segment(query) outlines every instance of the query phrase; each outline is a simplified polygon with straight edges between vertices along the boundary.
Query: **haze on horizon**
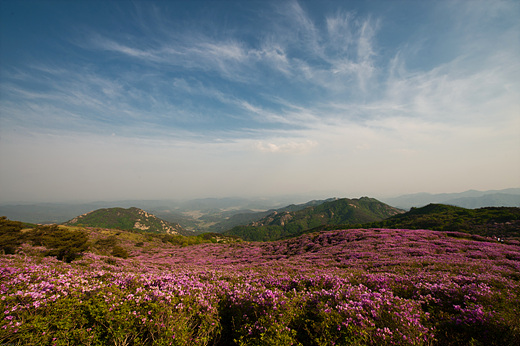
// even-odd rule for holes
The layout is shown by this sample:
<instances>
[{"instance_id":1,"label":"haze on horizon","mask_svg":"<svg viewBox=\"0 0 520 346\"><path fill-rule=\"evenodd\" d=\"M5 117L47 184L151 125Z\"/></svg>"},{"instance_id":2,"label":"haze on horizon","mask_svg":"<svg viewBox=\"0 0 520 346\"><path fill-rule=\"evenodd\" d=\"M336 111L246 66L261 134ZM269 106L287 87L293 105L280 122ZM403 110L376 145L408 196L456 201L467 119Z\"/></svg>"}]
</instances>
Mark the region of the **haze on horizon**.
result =
<instances>
[{"instance_id":1,"label":"haze on horizon","mask_svg":"<svg viewBox=\"0 0 520 346\"><path fill-rule=\"evenodd\" d=\"M0 203L82 200L165 199L236 196L311 195L319 197L393 196L418 192L435 193L506 189L520 185L520 1L151 1L6 1L0 3Z\"/></svg>"}]
</instances>

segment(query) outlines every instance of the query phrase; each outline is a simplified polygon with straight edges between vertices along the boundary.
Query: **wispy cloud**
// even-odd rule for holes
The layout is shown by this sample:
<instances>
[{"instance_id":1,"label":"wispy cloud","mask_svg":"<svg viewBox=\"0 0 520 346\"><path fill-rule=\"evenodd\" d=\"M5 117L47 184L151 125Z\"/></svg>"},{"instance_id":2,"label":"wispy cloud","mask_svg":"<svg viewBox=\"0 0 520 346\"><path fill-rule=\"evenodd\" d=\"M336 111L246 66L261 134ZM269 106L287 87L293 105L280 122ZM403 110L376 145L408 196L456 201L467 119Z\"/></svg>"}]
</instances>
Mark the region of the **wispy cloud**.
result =
<instances>
[{"instance_id":1,"label":"wispy cloud","mask_svg":"<svg viewBox=\"0 0 520 346\"><path fill-rule=\"evenodd\" d=\"M476 65L466 56L425 71L408 71L406 51L398 51L386 65L375 67L377 53L376 40L381 24L377 18L357 16L351 12L337 11L325 17L325 26L319 27L295 0L279 6L279 13L285 20L265 30L257 44L252 44L233 37L213 38L203 34L189 31L166 35L166 30L159 25L155 27L147 23L147 30L157 34L148 43L93 31L87 44L81 44L85 49L123 56L128 59L134 59L143 64L134 74L126 72L117 76L104 75L102 71L74 66L63 66L58 69L41 65L36 69L41 73L25 77L35 83L45 80L46 90L40 91L22 88L14 82L3 86L4 90L27 100L59 102L66 108L81 107L86 119L94 112L99 119L132 119L142 124L160 125L161 119L187 116L184 123L194 121L210 110L209 106L176 107L178 97L173 96L180 92L224 105L230 118L249 119L259 124L294 125L295 129L312 127L315 123L346 119L350 122L386 116L405 115L450 121L482 113L482 100L504 99L515 93L517 86L509 81L517 65L511 61L512 56L496 54L496 68L491 61L480 61L481 66ZM276 88L270 91L261 85L274 85L276 80L284 89L292 88L294 93L277 99ZM384 89L383 99L359 102L362 93L375 94ZM234 87L228 91L221 88L238 81L249 94L257 92L256 96L248 96ZM205 75L198 75L197 71L218 75L221 82L209 83ZM178 73L179 69L194 70L190 76L169 78L169 74ZM164 24L156 10L151 12L156 22ZM156 92L152 95L145 90L150 87ZM260 104L269 99L272 104ZM247 131L248 125L242 127Z\"/></svg>"},{"instance_id":2,"label":"wispy cloud","mask_svg":"<svg viewBox=\"0 0 520 346\"><path fill-rule=\"evenodd\" d=\"M195 33L191 31L179 32L174 35L158 26L154 31L157 35L145 44L128 38L106 37L97 32L92 34L87 46L82 42L78 44L86 47L124 55L130 58L137 59L145 63L159 63L164 69L172 66L218 73L223 79L250 84L264 83L265 70L270 70L269 74L294 80L317 86L326 90L350 90L360 89L366 92L367 82L374 73L373 59L374 54L373 41L379 25L377 21L370 18L356 18L348 12L339 12L326 18L327 27L320 29L297 1L289 1L278 7L280 17L271 19L272 25L262 28L261 39L253 45L232 37L214 38L201 33ZM357 79L355 84L343 82L350 77ZM156 22L164 24L164 20L153 18Z\"/></svg>"},{"instance_id":3,"label":"wispy cloud","mask_svg":"<svg viewBox=\"0 0 520 346\"><path fill-rule=\"evenodd\" d=\"M96 47L100 49L129 56L135 58L143 60L155 61L159 61L160 59L157 52L153 50L147 49L142 49L131 47L121 43L108 38L95 35L91 40L91 44Z\"/></svg>"}]
</instances>

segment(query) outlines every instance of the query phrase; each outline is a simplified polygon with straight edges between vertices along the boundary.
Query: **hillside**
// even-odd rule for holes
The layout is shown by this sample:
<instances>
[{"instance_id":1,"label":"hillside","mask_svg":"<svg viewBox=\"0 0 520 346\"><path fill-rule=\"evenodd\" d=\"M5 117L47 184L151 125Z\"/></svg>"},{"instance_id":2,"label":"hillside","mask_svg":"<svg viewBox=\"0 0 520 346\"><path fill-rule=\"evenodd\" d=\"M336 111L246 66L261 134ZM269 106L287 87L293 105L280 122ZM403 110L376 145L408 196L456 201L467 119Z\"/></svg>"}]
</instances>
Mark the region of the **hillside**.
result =
<instances>
[{"instance_id":1,"label":"hillside","mask_svg":"<svg viewBox=\"0 0 520 346\"><path fill-rule=\"evenodd\" d=\"M440 346L481 345L498 346L519 344L518 313L520 306L520 242L514 241L501 243L489 238L469 236L463 233L420 230L363 229L322 232L274 242L205 243L183 247L167 241L163 237L198 238L164 234L95 229L88 232L90 248L64 264L31 237L18 253L6 255L0 254L0 306L5 316L0 322L0 344L27 345L67 345L149 345L164 344L228 346L239 345L423 345ZM13 224L3 219L7 233L13 233ZM45 233L58 232L55 226L43 226ZM44 246L54 238L44 237Z\"/></svg>"},{"instance_id":2,"label":"hillside","mask_svg":"<svg viewBox=\"0 0 520 346\"><path fill-rule=\"evenodd\" d=\"M164 233L173 234L192 235L193 233L185 230L179 225L165 221L139 208L132 207L127 209L121 208L107 208L95 210L85 214L76 217L71 220L64 223L65 225L72 226L94 227L127 230L137 230L155 233Z\"/></svg>"},{"instance_id":3,"label":"hillside","mask_svg":"<svg viewBox=\"0 0 520 346\"><path fill-rule=\"evenodd\" d=\"M225 232L226 235L233 235L241 237L245 240L260 241L267 241L280 239L299 235L310 229L324 225L355 224L357 225L370 222L379 221L403 212L399 209L392 207L372 198L363 197L359 199L336 199L313 206L294 211L287 210L283 211L275 211L265 217L246 226L237 226Z\"/></svg>"},{"instance_id":4,"label":"hillside","mask_svg":"<svg viewBox=\"0 0 520 346\"><path fill-rule=\"evenodd\" d=\"M416 229L426 229L440 231L451 231L464 232L486 236L491 236L505 238L520 237L520 208L510 207L491 207L475 209L471 209L441 204L430 204L420 208L413 208L408 212L402 214L396 215L384 220L372 223L364 224L363 227L397 228ZM334 225L328 229L336 228ZM348 225L344 225L349 229Z\"/></svg>"}]
</instances>

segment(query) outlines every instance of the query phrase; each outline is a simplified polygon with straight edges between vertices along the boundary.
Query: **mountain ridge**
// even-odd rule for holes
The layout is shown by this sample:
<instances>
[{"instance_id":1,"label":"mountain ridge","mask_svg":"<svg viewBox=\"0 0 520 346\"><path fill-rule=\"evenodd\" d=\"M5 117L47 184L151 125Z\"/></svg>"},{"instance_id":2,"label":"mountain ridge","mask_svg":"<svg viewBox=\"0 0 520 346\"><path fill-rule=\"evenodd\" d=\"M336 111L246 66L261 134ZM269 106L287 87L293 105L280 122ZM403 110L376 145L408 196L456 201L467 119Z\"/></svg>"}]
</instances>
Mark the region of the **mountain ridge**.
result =
<instances>
[{"instance_id":1,"label":"mountain ridge","mask_svg":"<svg viewBox=\"0 0 520 346\"><path fill-rule=\"evenodd\" d=\"M210 231L220 233L224 232L236 226L242 226L247 225L250 223L258 221L273 213L288 212L301 210L312 206L316 206L326 202L337 200L338 198L335 197L322 200L313 200L300 204L291 204L278 208L274 208L264 211L246 211L233 214L209 228Z\"/></svg>"},{"instance_id":2,"label":"mountain ridge","mask_svg":"<svg viewBox=\"0 0 520 346\"><path fill-rule=\"evenodd\" d=\"M303 209L292 211L285 210L275 211L263 218L244 226L236 226L222 234L240 236L245 240L262 241L276 240L300 234L307 230L323 225L346 224L360 224L370 222L379 221L405 211L392 207L373 198L366 197L362 197L358 199L347 199L349 198L336 199L313 206L309 206Z\"/></svg>"},{"instance_id":3,"label":"mountain ridge","mask_svg":"<svg viewBox=\"0 0 520 346\"><path fill-rule=\"evenodd\" d=\"M135 206L148 211L169 222L178 223L187 229L198 229L202 226L201 231L211 231L220 232L233 226L234 220L220 228L211 228L211 224L216 224L232 218L237 214L252 214L239 217L246 221L250 217L257 217L254 213L261 211L266 212L273 209L278 209L296 203L304 203L314 198L309 195L307 200L302 196L293 196L234 198L203 198L188 200L165 199L157 200L146 200L136 199L132 200L79 202L61 203L56 202L36 203L0 203L0 214L14 220L37 224L60 223L66 222L78 215L100 208L122 207L127 208ZM439 194L423 193L403 195L397 197L377 198L381 201L395 207L407 210L413 207L418 207L433 203L440 203L456 205L467 208L502 206L515 206L520 207L520 188L509 188L511 189L481 191L471 190L461 193L449 193ZM189 213L195 210L199 211L203 218L195 218ZM513 202L509 202L503 198L509 199L514 198Z\"/></svg>"}]
</instances>

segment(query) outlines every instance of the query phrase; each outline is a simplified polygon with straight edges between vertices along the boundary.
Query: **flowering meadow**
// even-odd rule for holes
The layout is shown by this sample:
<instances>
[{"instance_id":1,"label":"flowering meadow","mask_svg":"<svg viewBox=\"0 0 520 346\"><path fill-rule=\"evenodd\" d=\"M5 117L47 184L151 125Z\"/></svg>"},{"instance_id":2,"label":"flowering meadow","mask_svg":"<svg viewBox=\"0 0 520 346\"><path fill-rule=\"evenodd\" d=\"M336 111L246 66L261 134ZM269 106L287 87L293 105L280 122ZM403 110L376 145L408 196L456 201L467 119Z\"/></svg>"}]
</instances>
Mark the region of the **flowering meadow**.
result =
<instances>
[{"instance_id":1,"label":"flowering meadow","mask_svg":"<svg viewBox=\"0 0 520 346\"><path fill-rule=\"evenodd\" d=\"M119 245L128 251L128 258L118 258L92 249L70 263L39 255L44 250L26 244L16 254L0 256L0 345L502 345L520 345L520 243L516 241L503 242L462 233L421 230L374 229L357 229L320 232L282 241L259 243L201 244L182 247L160 242L157 238L121 239Z\"/></svg>"}]
</instances>

